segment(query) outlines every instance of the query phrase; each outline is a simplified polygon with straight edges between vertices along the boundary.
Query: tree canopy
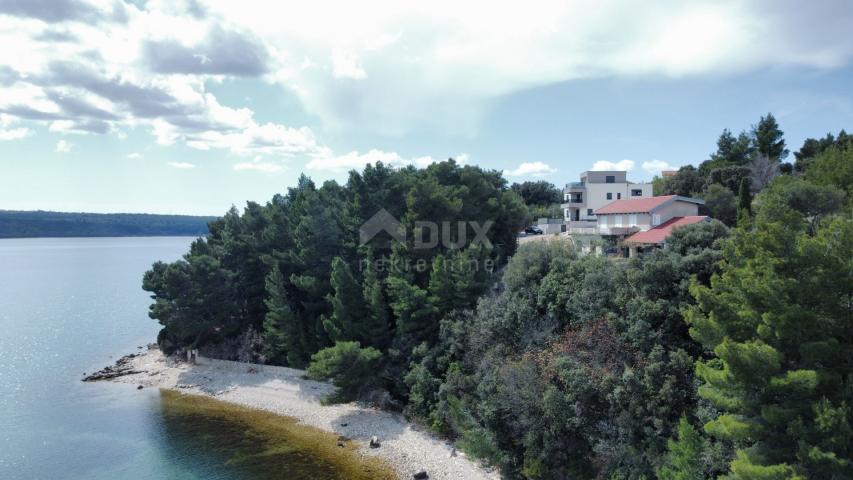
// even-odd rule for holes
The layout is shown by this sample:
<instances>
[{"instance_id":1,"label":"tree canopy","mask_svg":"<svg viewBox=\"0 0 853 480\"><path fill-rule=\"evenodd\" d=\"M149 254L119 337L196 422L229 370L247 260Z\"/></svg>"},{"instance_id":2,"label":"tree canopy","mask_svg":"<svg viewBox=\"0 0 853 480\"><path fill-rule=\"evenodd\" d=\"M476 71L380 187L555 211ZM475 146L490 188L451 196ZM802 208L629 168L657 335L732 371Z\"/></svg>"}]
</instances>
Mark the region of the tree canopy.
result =
<instances>
[{"instance_id":1,"label":"tree canopy","mask_svg":"<svg viewBox=\"0 0 853 480\"><path fill-rule=\"evenodd\" d=\"M408 418L453 442L458 448L496 467L509 479L853 479L853 230L850 143L831 143L797 155L801 170L784 171L781 161L787 152L782 132L770 114L752 129L735 136L725 129L710 160L655 181L655 192L701 196L715 220L674 229L664 246L628 260L581 254L569 241L529 242L517 248L516 235L537 204L553 200L553 186L542 181L509 187L500 173L446 161L421 169L369 165L342 184L329 181L319 186L303 175L297 185L263 205L251 203L211 223L208 236L195 241L182 260L153 264L142 285L153 296L149 314L164 326L157 340L166 353L192 347L227 358L246 358L238 349L251 348L253 360L305 369L312 378L331 380L339 388L331 401L366 400L403 411ZM367 239L359 229L377 217L391 223Z\"/></svg>"}]
</instances>

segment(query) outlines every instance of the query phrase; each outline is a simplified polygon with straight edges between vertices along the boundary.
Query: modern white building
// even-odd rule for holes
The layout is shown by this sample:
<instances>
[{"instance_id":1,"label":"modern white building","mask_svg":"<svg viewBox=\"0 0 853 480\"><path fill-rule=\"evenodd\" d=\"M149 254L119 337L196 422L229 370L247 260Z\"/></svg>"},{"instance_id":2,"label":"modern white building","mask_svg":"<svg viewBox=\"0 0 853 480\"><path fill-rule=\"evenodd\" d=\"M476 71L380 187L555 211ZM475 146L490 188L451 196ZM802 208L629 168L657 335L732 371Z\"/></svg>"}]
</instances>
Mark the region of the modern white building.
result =
<instances>
[{"instance_id":1,"label":"modern white building","mask_svg":"<svg viewBox=\"0 0 853 480\"><path fill-rule=\"evenodd\" d=\"M649 198L653 196L652 183L636 183L627 181L627 171L586 171L581 174L580 181L567 184L564 190L564 203L561 205L564 211L565 221L597 221L595 211L600 208L616 200L629 199Z\"/></svg>"}]
</instances>

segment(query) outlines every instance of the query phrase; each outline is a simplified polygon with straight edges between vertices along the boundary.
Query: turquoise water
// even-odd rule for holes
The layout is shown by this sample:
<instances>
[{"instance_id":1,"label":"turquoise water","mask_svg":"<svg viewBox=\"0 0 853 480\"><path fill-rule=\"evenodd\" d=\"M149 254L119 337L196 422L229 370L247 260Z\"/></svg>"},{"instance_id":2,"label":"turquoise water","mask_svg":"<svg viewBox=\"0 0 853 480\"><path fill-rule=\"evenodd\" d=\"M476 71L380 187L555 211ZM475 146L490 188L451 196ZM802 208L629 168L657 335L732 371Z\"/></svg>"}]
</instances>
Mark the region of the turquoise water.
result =
<instances>
[{"instance_id":1,"label":"turquoise water","mask_svg":"<svg viewBox=\"0 0 853 480\"><path fill-rule=\"evenodd\" d=\"M185 479L348 478L332 463L317 460L301 446L274 431L272 435L264 435L223 404L207 417L155 389L136 390L135 386L103 382L81 383L82 375L114 362L118 356L132 352L154 339L160 326L146 316L149 299L140 286L142 274L155 260L175 260L188 248L191 238L76 238L68 239L22 239L0 240L0 479L110 479ZM267 423L283 423L277 417Z\"/></svg>"},{"instance_id":2,"label":"turquoise water","mask_svg":"<svg viewBox=\"0 0 853 480\"><path fill-rule=\"evenodd\" d=\"M153 341L160 326L146 316L150 299L141 288L141 276L155 260L175 261L187 250L192 238L152 238L0 239L0 480L123 479L276 479L299 480L369 478L390 478L379 466L355 461L335 445L335 436L289 426L293 423L270 414L253 413L219 402L163 393L156 389L137 390L135 386L107 382L81 383L80 378Z\"/></svg>"},{"instance_id":3,"label":"turquoise water","mask_svg":"<svg viewBox=\"0 0 853 480\"><path fill-rule=\"evenodd\" d=\"M105 383L80 383L81 375L112 363L118 355L131 352L155 338L159 325L147 317L148 296L140 289L142 273L156 260L175 260L187 249L191 238L74 238L70 239L20 239L0 240L0 479L216 478L202 467L186 467L179 456L187 454L169 443L160 406L160 396L157 390L136 391L134 386Z\"/></svg>"}]
</instances>

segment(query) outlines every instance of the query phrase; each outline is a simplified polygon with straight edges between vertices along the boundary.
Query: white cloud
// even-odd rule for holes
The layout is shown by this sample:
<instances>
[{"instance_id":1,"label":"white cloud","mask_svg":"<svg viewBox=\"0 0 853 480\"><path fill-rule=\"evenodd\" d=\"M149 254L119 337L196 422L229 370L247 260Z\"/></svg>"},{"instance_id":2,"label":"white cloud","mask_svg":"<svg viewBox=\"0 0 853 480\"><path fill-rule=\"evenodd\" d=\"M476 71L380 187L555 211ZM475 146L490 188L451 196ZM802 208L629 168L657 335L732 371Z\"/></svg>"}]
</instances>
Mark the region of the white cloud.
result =
<instances>
[{"instance_id":1,"label":"white cloud","mask_svg":"<svg viewBox=\"0 0 853 480\"><path fill-rule=\"evenodd\" d=\"M11 129L0 129L0 141L14 140L23 138L28 136L34 133L30 129L23 127Z\"/></svg>"},{"instance_id":2,"label":"white cloud","mask_svg":"<svg viewBox=\"0 0 853 480\"><path fill-rule=\"evenodd\" d=\"M269 173L276 172L283 170L283 166L282 165L263 160L261 156L257 156L250 162L241 162L233 165L233 170L238 171L251 170Z\"/></svg>"},{"instance_id":3,"label":"white cloud","mask_svg":"<svg viewBox=\"0 0 853 480\"><path fill-rule=\"evenodd\" d=\"M279 156L314 155L325 151L308 128L255 121L253 110L222 105L206 86L227 77L266 75L276 64L273 46L251 33L251 28L228 21L215 11L200 11L197 2L148 1L143 7L115 2L92 3L82 0L68 4L62 9L51 9L32 4L0 3L0 41L5 47L0 53L0 113L6 118L42 125L54 132L84 134L113 134L121 138L131 129L149 130L159 144L183 143L198 150L221 149L239 155L270 154ZM19 137L28 131L1 128L0 137ZM119 20L115 18L115 8L122 10Z\"/></svg>"},{"instance_id":4,"label":"white cloud","mask_svg":"<svg viewBox=\"0 0 853 480\"><path fill-rule=\"evenodd\" d=\"M504 173L511 176L523 176L540 177L557 171L556 169L542 162L537 161L535 162L525 162L521 164L514 170L505 171Z\"/></svg>"},{"instance_id":5,"label":"white cloud","mask_svg":"<svg viewBox=\"0 0 853 480\"><path fill-rule=\"evenodd\" d=\"M174 168L181 169L192 169L196 167L194 164L186 162L168 162L168 165Z\"/></svg>"},{"instance_id":6,"label":"white cloud","mask_svg":"<svg viewBox=\"0 0 853 480\"><path fill-rule=\"evenodd\" d=\"M384 164L396 167L406 166L412 163L410 160L405 159L395 152L387 152L375 149L373 149L363 154L356 151L352 151L346 154L338 156L321 156L311 159L305 167L310 170L339 172L354 169L360 169L369 163L381 162Z\"/></svg>"},{"instance_id":7,"label":"white cloud","mask_svg":"<svg viewBox=\"0 0 853 480\"><path fill-rule=\"evenodd\" d=\"M652 160L650 161L646 161L642 163L642 168L647 172L654 175L658 174L662 171L669 170L677 170L677 167L673 166L668 163L664 161L658 160Z\"/></svg>"},{"instance_id":8,"label":"white cloud","mask_svg":"<svg viewBox=\"0 0 853 480\"><path fill-rule=\"evenodd\" d=\"M578 79L616 77L673 77L708 74L728 75L774 67L838 68L849 64L853 55L853 36L848 34L853 12L845 1L809 3L725 0L626 2L616 0L556 2L537 2L522 9L511 3L447 0L419 3L378 0L344 3L328 0L305 3L297 9L260 0L152 1L133 3L82 0L64 3L65 8L43 8L41 2L0 2L0 112L65 133L125 135L131 129L149 130L160 144L181 142L198 149L221 149L237 155L297 156L321 158L320 164L360 163L359 154L337 157L306 127L281 123L261 123L250 109L221 105L206 86L228 78L251 77L279 86L299 96L305 110L327 127L401 134L426 127L460 134L475 133L487 106L497 97L539 86ZM21 130L5 136L24 135Z\"/></svg>"},{"instance_id":9,"label":"white cloud","mask_svg":"<svg viewBox=\"0 0 853 480\"><path fill-rule=\"evenodd\" d=\"M343 155L333 155L331 151L315 156L306 165L306 169L318 171L342 172L354 169L359 170L369 163L381 162L386 165L393 167L403 167L411 165L419 168L423 168L435 163L445 160L445 158L437 158L430 156L425 156L406 158L395 152L388 152L377 149L372 149L364 153L353 151ZM462 153L452 157L458 164L464 164L470 159L468 154Z\"/></svg>"},{"instance_id":10,"label":"white cloud","mask_svg":"<svg viewBox=\"0 0 853 480\"><path fill-rule=\"evenodd\" d=\"M64 140L59 140L56 145L54 150L58 153L68 153L72 150L73 146L72 144Z\"/></svg>"},{"instance_id":11,"label":"white cloud","mask_svg":"<svg viewBox=\"0 0 853 480\"><path fill-rule=\"evenodd\" d=\"M134 152L127 155L127 158L132 159L140 159L143 157L140 153L136 152Z\"/></svg>"},{"instance_id":12,"label":"white cloud","mask_svg":"<svg viewBox=\"0 0 853 480\"><path fill-rule=\"evenodd\" d=\"M354 54L346 52L341 49L335 49L332 53L331 57L332 63L332 73L335 78L348 78L358 80L366 78L367 74L363 68L359 63L358 59Z\"/></svg>"},{"instance_id":13,"label":"white cloud","mask_svg":"<svg viewBox=\"0 0 853 480\"><path fill-rule=\"evenodd\" d=\"M602 161L598 161L594 163L590 170L601 171L630 171L634 169L635 163L634 161L625 159L618 162Z\"/></svg>"},{"instance_id":14,"label":"white cloud","mask_svg":"<svg viewBox=\"0 0 853 480\"><path fill-rule=\"evenodd\" d=\"M11 116L0 113L0 141L17 140L28 136L34 133L31 129L24 127L9 128L19 123L18 119Z\"/></svg>"},{"instance_id":15,"label":"white cloud","mask_svg":"<svg viewBox=\"0 0 853 480\"><path fill-rule=\"evenodd\" d=\"M252 29L280 55L269 76L298 93L308 108L330 125L375 129L395 133L427 125L457 130L475 126L488 99L537 86L577 79L622 76L679 76L703 74L725 75L774 66L799 66L829 68L846 64L853 56L853 38L847 32L853 13L843 1L826 2L818 6L787 2L782 6L763 1L701 0L687 4L673 0L650 3L613 0L560 2L538 2L521 9L514 4L477 1L436 0L427 4L369 0L345 6L331 0L320 0L280 15L272 14L263 0L211 0L210 5L225 18ZM359 78L359 82L340 83L341 78ZM803 17L815 23L803 28ZM330 9L337 13L335 20L328 18Z\"/></svg>"}]
</instances>

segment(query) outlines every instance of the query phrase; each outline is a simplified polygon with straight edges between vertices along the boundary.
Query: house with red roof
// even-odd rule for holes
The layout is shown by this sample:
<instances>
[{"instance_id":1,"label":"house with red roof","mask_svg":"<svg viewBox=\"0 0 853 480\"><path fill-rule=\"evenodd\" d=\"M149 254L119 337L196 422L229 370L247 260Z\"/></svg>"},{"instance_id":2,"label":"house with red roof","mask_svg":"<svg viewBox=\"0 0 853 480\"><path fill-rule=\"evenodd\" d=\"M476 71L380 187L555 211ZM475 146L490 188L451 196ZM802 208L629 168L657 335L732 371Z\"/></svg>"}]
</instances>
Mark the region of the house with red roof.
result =
<instances>
[{"instance_id":1,"label":"house with red roof","mask_svg":"<svg viewBox=\"0 0 853 480\"><path fill-rule=\"evenodd\" d=\"M645 231L640 231L633 234L624 239L623 243L636 246L660 246L664 245L668 237L672 234L673 230L679 227L712 220L707 216L696 215L692 216L675 217L670 219L662 224Z\"/></svg>"},{"instance_id":2,"label":"house with red roof","mask_svg":"<svg viewBox=\"0 0 853 480\"><path fill-rule=\"evenodd\" d=\"M616 200L596 210L598 234L608 237L628 248L630 256L636 255L639 248L664 245L674 229L682 226L711 220L706 216L698 215L699 206L704 204L704 200L674 195L646 198Z\"/></svg>"}]
</instances>

